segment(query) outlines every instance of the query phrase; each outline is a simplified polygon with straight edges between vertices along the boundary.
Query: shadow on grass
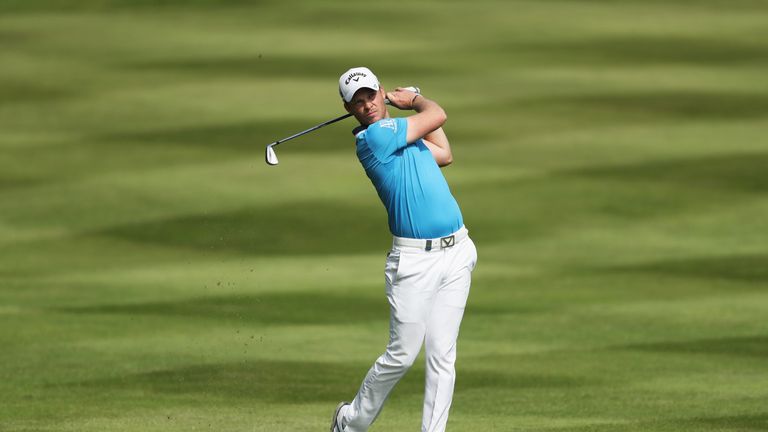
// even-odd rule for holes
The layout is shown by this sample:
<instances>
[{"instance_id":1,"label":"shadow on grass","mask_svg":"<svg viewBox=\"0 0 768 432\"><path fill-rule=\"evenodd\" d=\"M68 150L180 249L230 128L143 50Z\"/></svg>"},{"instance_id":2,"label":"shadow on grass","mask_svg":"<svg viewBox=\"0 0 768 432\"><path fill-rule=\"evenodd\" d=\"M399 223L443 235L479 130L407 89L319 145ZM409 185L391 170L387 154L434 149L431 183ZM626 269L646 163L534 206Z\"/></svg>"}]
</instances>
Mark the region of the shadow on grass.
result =
<instances>
[{"instance_id":1,"label":"shadow on grass","mask_svg":"<svg viewBox=\"0 0 768 432\"><path fill-rule=\"evenodd\" d=\"M667 65L684 64L710 66L759 66L768 64L768 48L765 44L717 38L649 35L636 35L629 37L617 37L613 35L609 38L526 43L514 42L504 44L508 52L529 52L539 57L544 57L560 63L623 65Z\"/></svg>"},{"instance_id":2,"label":"shadow on grass","mask_svg":"<svg viewBox=\"0 0 768 432\"><path fill-rule=\"evenodd\" d=\"M333 116L344 114L340 109L338 113L332 114L327 118L288 120L256 120L244 122L199 126L197 125L165 129L123 132L117 132L94 137L93 141L101 143L109 143L122 146L129 143L151 149L158 146L166 146L209 149L213 151L222 151L264 156L260 153L269 144L327 120ZM354 159L354 138L351 132L355 124L351 119L326 127L320 132L298 138L290 148L281 146L279 152L302 153L315 153L332 151L347 152ZM349 132L340 139L339 131L343 131L346 126ZM335 128L335 132L329 131Z\"/></svg>"},{"instance_id":3,"label":"shadow on grass","mask_svg":"<svg viewBox=\"0 0 768 432\"><path fill-rule=\"evenodd\" d=\"M550 427L531 429L536 431L565 432L630 432L653 431L715 431L722 432L731 431L735 432L750 431L763 431L768 430L768 414L756 413L752 414L718 416L708 417L704 416L680 417L667 420L662 419L646 421L627 421L620 423L613 423L609 424L601 423L585 426Z\"/></svg>"},{"instance_id":4,"label":"shadow on grass","mask_svg":"<svg viewBox=\"0 0 768 432\"><path fill-rule=\"evenodd\" d=\"M254 322L278 325L283 324L347 324L360 322L388 320L389 308L382 291L381 298L354 297L347 295L342 296L330 293L272 293L260 295L244 295L209 297L190 299L173 302L154 302L131 304L107 304L83 307L60 308L56 310L77 314L94 314L149 315L164 317L207 319L221 321ZM343 314L338 311L343 308Z\"/></svg>"},{"instance_id":5,"label":"shadow on grass","mask_svg":"<svg viewBox=\"0 0 768 432\"><path fill-rule=\"evenodd\" d=\"M323 76L328 78L329 86L333 87L333 82L344 72L349 59L345 57L336 58L327 56L308 58L304 56L282 56L255 54L254 55L210 58L200 57L176 60L169 60L146 62L138 62L125 65L126 69L139 70L164 71L176 74L185 74L209 76L238 76L253 79L262 79L277 78L281 79L300 78L315 79ZM376 73L380 76L388 76L408 74L424 77L444 72L439 66L423 63L407 62L391 66L383 63L377 66ZM309 25L316 24L312 20Z\"/></svg>"},{"instance_id":6,"label":"shadow on grass","mask_svg":"<svg viewBox=\"0 0 768 432\"><path fill-rule=\"evenodd\" d=\"M70 99L81 95L77 91L61 88L46 84L29 82L12 81L3 78L0 82L0 107L12 105L16 103L42 103ZM0 37L0 44L2 39Z\"/></svg>"},{"instance_id":7,"label":"shadow on grass","mask_svg":"<svg viewBox=\"0 0 768 432\"><path fill-rule=\"evenodd\" d=\"M628 93L598 93L552 96L531 99L524 102L526 109L561 115L566 114L572 117L587 118L593 121L620 120L639 121L648 120L662 122L685 120L746 120L759 119L768 116L768 95L752 93L699 92L691 91L672 90Z\"/></svg>"},{"instance_id":8,"label":"shadow on grass","mask_svg":"<svg viewBox=\"0 0 768 432\"><path fill-rule=\"evenodd\" d=\"M0 191L10 191L16 189L38 186L47 183L40 178L36 178L27 174L14 175L13 173L3 172L0 175Z\"/></svg>"},{"instance_id":9,"label":"shadow on grass","mask_svg":"<svg viewBox=\"0 0 768 432\"><path fill-rule=\"evenodd\" d=\"M768 413L763 414L730 415L715 417L695 417L679 421L679 423L693 424L697 424L702 426L717 427L717 430L730 430L734 431L739 430L743 430L764 431L768 430Z\"/></svg>"},{"instance_id":10,"label":"shadow on grass","mask_svg":"<svg viewBox=\"0 0 768 432\"><path fill-rule=\"evenodd\" d=\"M604 270L609 272L628 273L635 273L706 279L710 280L717 279L760 284L763 287L768 286L768 254L743 254L722 256L694 258L682 260L671 260L623 266L610 267Z\"/></svg>"},{"instance_id":11,"label":"shadow on grass","mask_svg":"<svg viewBox=\"0 0 768 432\"><path fill-rule=\"evenodd\" d=\"M309 361L261 360L245 360L241 363L198 365L125 376L117 378L76 383L78 387L82 386L125 391L137 390L146 392L164 394L192 394L200 396L221 396L277 403L298 403L332 401L353 396L369 368L379 353L372 353L371 363L328 363ZM494 388L512 391L518 389L571 387L582 383L569 379L560 379L555 376L519 376L494 372L467 370L458 370L456 393L479 388ZM423 366L416 366L399 382L393 392L398 395L418 395L423 392L424 374Z\"/></svg>"},{"instance_id":12,"label":"shadow on grass","mask_svg":"<svg viewBox=\"0 0 768 432\"><path fill-rule=\"evenodd\" d=\"M75 314L93 314L170 317L204 319L229 322L244 322L283 325L334 325L373 321L386 321L389 317L390 309L384 295L382 282L382 290L368 291L372 296L357 296L310 292L268 293L257 295L238 295L205 297L172 301L119 304L105 304L89 306L55 308L56 311ZM498 303L469 305L472 315L490 315L516 313L532 313L534 311L517 307L501 307Z\"/></svg>"},{"instance_id":13,"label":"shadow on grass","mask_svg":"<svg viewBox=\"0 0 768 432\"><path fill-rule=\"evenodd\" d=\"M6 172L0 173L0 189L9 190L37 184L60 183L62 179L68 180L95 176L103 173L114 174L125 170L131 176L138 171L157 168L172 168L192 164L200 165L233 160L251 161L254 169L268 169L264 161L264 152L266 145L328 119L318 118L307 120L298 119L267 121L259 120L211 125L180 126L174 128L108 132L93 134L77 142L57 142L32 146L14 146L4 150ZM334 154L347 159L351 165L357 163L354 151L354 138L351 133L353 122L339 122L320 131L298 138L294 143L278 148L278 155L288 162L294 154ZM0 107L5 103L41 101L70 97L68 93L45 88L29 91L25 88L3 90L0 81Z\"/></svg>"},{"instance_id":14,"label":"shadow on grass","mask_svg":"<svg viewBox=\"0 0 768 432\"><path fill-rule=\"evenodd\" d=\"M584 177L604 178L619 181L640 181L652 183L668 183L695 189L710 189L731 190L759 194L765 193L768 189L768 153L751 153L705 156L685 159L650 161L623 165L589 167L577 170L564 172L563 174Z\"/></svg>"},{"instance_id":15,"label":"shadow on grass","mask_svg":"<svg viewBox=\"0 0 768 432\"><path fill-rule=\"evenodd\" d=\"M166 9L182 7L187 8L209 8L215 5L216 9L254 4L249 0L229 0L223 3L215 0L164 0L160 1L154 0L82 0L74 3L66 1L56 0L52 1L36 1L32 2L22 1L13 1L0 3L0 11L15 12L69 12L96 11L101 12L113 10L123 10ZM270 3L266 0L261 0L259 4Z\"/></svg>"},{"instance_id":16,"label":"shadow on grass","mask_svg":"<svg viewBox=\"0 0 768 432\"><path fill-rule=\"evenodd\" d=\"M676 342L662 342L642 344L634 344L617 347L615 348L660 353L708 354L762 358L768 358L768 336L763 335L761 336L744 336L704 339L682 341Z\"/></svg>"},{"instance_id":17,"label":"shadow on grass","mask_svg":"<svg viewBox=\"0 0 768 432\"><path fill-rule=\"evenodd\" d=\"M656 160L620 165L602 165L554 172L549 176L530 179L497 180L456 185L453 189L461 204L469 228L474 238L480 242L558 235L560 229L594 226L606 229L617 223L624 224L654 218L675 217L708 209L718 211L731 203L762 196L768 188L768 153L744 153L670 160Z\"/></svg>"},{"instance_id":18,"label":"shadow on grass","mask_svg":"<svg viewBox=\"0 0 768 432\"><path fill-rule=\"evenodd\" d=\"M204 215L190 215L152 222L130 224L92 233L101 236L113 237L140 243L146 243L216 252L232 252L244 255L306 255L385 251L390 245L385 211L371 202L372 206L358 206L346 203L324 201L292 203L262 208L248 208L234 211Z\"/></svg>"}]
</instances>

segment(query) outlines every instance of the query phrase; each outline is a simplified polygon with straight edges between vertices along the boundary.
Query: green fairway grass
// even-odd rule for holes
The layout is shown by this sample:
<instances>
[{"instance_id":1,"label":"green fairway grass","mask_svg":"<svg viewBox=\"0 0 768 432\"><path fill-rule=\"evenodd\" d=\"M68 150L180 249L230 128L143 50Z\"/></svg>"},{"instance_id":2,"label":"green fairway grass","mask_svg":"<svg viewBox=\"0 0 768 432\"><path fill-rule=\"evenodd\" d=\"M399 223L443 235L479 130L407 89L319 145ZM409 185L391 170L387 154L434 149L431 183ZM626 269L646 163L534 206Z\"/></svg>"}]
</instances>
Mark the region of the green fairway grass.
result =
<instances>
[{"instance_id":1,"label":"green fairway grass","mask_svg":"<svg viewBox=\"0 0 768 432\"><path fill-rule=\"evenodd\" d=\"M385 212L354 154L350 119L279 146L280 166L268 167L263 160L265 145L342 114L336 79L346 68L365 65L377 72L385 88L416 85L446 108L455 163L444 170L480 255L459 340L456 389L448 431L633 432L768 431L768 3L758 0L587 0L355 2L340 1L0 0L0 431L242 431L325 431L336 403L353 397L368 368L386 346L388 319L383 280L384 258L390 244ZM417 431L421 420L424 368L420 359L395 390L371 431Z\"/></svg>"}]
</instances>

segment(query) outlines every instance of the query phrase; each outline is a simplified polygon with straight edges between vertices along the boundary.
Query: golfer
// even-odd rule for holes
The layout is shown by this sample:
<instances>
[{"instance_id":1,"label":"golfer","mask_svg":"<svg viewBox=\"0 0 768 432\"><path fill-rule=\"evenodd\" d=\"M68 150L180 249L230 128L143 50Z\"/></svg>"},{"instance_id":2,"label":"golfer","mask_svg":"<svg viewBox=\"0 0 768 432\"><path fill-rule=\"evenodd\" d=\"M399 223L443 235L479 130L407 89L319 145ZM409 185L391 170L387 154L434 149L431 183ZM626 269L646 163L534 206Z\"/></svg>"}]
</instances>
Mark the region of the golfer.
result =
<instances>
[{"instance_id":1,"label":"golfer","mask_svg":"<svg viewBox=\"0 0 768 432\"><path fill-rule=\"evenodd\" d=\"M417 93L400 88L386 94L376 76L366 67L351 68L340 77L339 88L345 109L361 123L355 130L357 156L387 210L389 227L393 237L393 245L387 256L385 268L386 295L390 306L390 337L386 349L369 370L353 401L339 403L332 420L331 432L364 432L375 421L392 389L412 365L424 344L426 356L426 381L421 432L440 432L445 430L453 394L455 375L456 343L477 257L476 249L464 226L461 212L439 167L452 163L452 153L442 126L446 119L445 111L436 103ZM416 112L408 117L390 118L385 98L396 108Z\"/></svg>"}]
</instances>

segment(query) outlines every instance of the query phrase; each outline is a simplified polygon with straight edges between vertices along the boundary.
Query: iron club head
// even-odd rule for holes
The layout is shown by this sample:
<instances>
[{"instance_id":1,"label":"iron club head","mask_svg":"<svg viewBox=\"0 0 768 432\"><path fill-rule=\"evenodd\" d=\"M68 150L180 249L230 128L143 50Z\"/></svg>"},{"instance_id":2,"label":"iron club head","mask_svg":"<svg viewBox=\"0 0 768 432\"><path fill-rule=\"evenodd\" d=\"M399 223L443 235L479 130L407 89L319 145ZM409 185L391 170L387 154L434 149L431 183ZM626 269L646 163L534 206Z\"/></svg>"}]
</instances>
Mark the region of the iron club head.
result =
<instances>
[{"instance_id":1,"label":"iron club head","mask_svg":"<svg viewBox=\"0 0 768 432\"><path fill-rule=\"evenodd\" d=\"M266 153L265 157L266 163L273 166L278 164L279 162L273 147L274 144L271 144L266 147Z\"/></svg>"}]
</instances>

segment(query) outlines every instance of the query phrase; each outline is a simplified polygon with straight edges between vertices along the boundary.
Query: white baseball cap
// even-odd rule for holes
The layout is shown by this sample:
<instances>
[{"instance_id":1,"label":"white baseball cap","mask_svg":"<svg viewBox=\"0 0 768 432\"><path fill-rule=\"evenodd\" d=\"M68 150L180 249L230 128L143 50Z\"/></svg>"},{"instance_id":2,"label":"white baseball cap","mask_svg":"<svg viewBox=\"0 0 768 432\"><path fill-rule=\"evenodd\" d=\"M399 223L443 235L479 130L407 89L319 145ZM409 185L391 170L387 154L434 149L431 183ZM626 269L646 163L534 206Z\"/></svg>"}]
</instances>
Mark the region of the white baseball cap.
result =
<instances>
[{"instance_id":1,"label":"white baseball cap","mask_svg":"<svg viewBox=\"0 0 768 432\"><path fill-rule=\"evenodd\" d=\"M346 102L350 102L358 89L362 88L369 88L378 91L380 87L378 79L371 70L365 67L354 67L342 74L339 80L339 91L341 96Z\"/></svg>"}]
</instances>

